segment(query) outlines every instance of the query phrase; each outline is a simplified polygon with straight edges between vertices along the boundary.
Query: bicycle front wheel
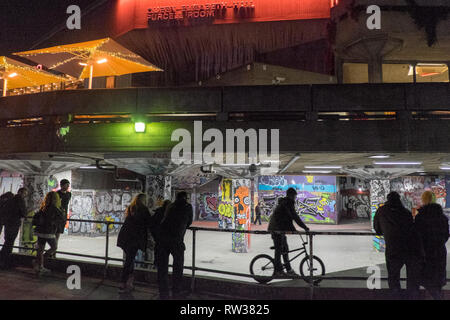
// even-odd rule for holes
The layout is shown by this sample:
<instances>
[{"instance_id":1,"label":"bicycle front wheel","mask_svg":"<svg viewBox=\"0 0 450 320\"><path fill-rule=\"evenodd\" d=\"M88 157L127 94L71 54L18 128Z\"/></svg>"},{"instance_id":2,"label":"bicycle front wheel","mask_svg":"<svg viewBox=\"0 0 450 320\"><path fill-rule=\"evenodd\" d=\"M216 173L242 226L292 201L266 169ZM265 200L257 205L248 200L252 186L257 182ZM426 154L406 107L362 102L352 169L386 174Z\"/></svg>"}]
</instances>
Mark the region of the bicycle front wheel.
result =
<instances>
[{"instance_id":1,"label":"bicycle front wheel","mask_svg":"<svg viewBox=\"0 0 450 320\"><path fill-rule=\"evenodd\" d=\"M321 259L316 256L313 256L313 277L319 277L319 278L313 281L314 285L318 284L322 281L321 277L325 275L325 268L324 264ZM300 274L304 280L308 283L310 283L309 279L310 279L311 270L310 263L310 256L305 256L307 257L303 258L300 264Z\"/></svg>"},{"instance_id":2,"label":"bicycle front wheel","mask_svg":"<svg viewBox=\"0 0 450 320\"><path fill-rule=\"evenodd\" d=\"M250 264L250 272L253 276L256 281L263 284L267 283L273 279L274 270L274 261L272 257L266 254L262 254L255 256L252 260Z\"/></svg>"}]
</instances>

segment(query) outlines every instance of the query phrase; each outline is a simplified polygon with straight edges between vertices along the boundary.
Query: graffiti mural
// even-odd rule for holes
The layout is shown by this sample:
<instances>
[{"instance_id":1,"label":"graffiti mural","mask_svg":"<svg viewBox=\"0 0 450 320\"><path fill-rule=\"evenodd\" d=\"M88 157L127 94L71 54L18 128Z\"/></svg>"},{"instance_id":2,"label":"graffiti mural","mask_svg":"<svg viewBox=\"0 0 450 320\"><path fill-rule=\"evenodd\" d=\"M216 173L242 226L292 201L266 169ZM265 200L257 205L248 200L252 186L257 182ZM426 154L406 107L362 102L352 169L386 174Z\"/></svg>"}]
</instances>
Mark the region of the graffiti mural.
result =
<instances>
[{"instance_id":1,"label":"graffiti mural","mask_svg":"<svg viewBox=\"0 0 450 320\"><path fill-rule=\"evenodd\" d=\"M218 224L220 229L235 229L234 216L234 211L232 193L232 179L222 179L222 180L219 186L219 193L218 198L220 199L218 208L219 214Z\"/></svg>"},{"instance_id":2,"label":"graffiti mural","mask_svg":"<svg viewBox=\"0 0 450 320\"><path fill-rule=\"evenodd\" d=\"M371 195L370 199L371 203L371 211L372 231L373 229L373 218L376 212L381 205L383 205L386 200L387 196L390 191L390 180L370 180ZM373 246L377 251L381 252L385 252L385 243L383 237L375 236L373 239Z\"/></svg>"},{"instance_id":3,"label":"graffiti mural","mask_svg":"<svg viewBox=\"0 0 450 320\"><path fill-rule=\"evenodd\" d=\"M71 219L107 221L112 222L123 222L125 210L132 200L139 192L137 191L111 190L102 190L98 191L90 190L72 190L72 199L69 208L69 215ZM77 235L98 236L106 233L107 224L86 222L71 221L68 225L68 234ZM117 224L109 224L109 232L113 234L119 232L121 225Z\"/></svg>"},{"instance_id":4,"label":"graffiti mural","mask_svg":"<svg viewBox=\"0 0 450 320\"><path fill-rule=\"evenodd\" d=\"M197 200L199 211L199 220L214 221L218 220L219 213L218 209L219 205L218 193L203 193L201 194L197 194Z\"/></svg>"},{"instance_id":5,"label":"graffiti mural","mask_svg":"<svg viewBox=\"0 0 450 320\"><path fill-rule=\"evenodd\" d=\"M371 216L370 191L370 186L369 182L359 179L351 177L339 177L339 191L338 195L339 199L339 208L338 210L341 218L352 219L365 218L370 220Z\"/></svg>"},{"instance_id":6,"label":"graffiti mural","mask_svg":"<svg viewBox=\"0 0 450 320\"><path fill-rule=\"evenodd\" d=\"M251 204L250 197L250 180L242 179L233 179L234 199L234 208L235 222L236 230L250 230L251 226L250 208ZM250 243L250 234L240 233L234 233L232 237L232 252L248 252L249 247Z\"/></svg>"},{"instance_id":7,"label":"graffiti mural","mask_svg":"<svg viewBox=\"0 0 450 320\"><path fill-rule=\"evenodd\" d=\"M414 213L422 205L421 196L424 191L429 190L435 194L436 198L436 202L445 208L446 204L446 198L447 196L445 184L445 177L404 177L395 179L391 181L391 190L399 193L404 206Z\"/></svg>"},{"instance_id":8,"label":"graffiti mural","mask_svg":"<svg viewBox=\"0 0 450 320\"><path fill-rule=\"evenodd\" d=\"M149 209L153 210L162 205L164 199L165 193L165 180L164 176L146 176L146 182L147 204Z\"/></svg>"},{"instance_id":9,"label":"graffiti mural","mask_svg":"<svg viewBox=\"0 0 450 320\"><path fill-rule=\"evenodd\" d=\"M280 197L284 197L287 189L291 187L297 189L296 209L304 222L312 223L337 224L336 203L336 178L332 176L263 176L258 179L258 198L262 205L262 220L267 220L275 207Z\"/></svg>"}]
</instances>

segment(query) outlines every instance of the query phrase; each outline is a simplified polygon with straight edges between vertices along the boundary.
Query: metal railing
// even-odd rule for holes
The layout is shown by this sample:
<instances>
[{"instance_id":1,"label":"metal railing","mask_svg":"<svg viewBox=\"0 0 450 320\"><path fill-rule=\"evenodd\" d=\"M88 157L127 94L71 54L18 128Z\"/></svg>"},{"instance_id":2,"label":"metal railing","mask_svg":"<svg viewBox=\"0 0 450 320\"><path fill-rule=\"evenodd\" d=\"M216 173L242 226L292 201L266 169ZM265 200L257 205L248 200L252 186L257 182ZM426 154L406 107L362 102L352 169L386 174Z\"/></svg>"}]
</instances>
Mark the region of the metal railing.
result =
<instances>
[{"instance_id":1,"label":"metal railing","mask_svg":"<svg viewBox=\"0 0 450 320\"><path fill-rule=\"evenodd\" d=\"M336 232L312 231L308 232L298 231L292 231L290 232L278 232L276 233L307 235L309 247L310 269L310 273L308 279L310 291L310 298L313 299L315 286L313 282L319 278L323 280L367 280L367 277L347 277L325 276L315 277L313 274L313 259L314 251L313 240L314 236L323 236L327 235L336 236L376 236L376 233L370 232ZM184 269L191 270L191 289L193 293L195 289L196 271L200 271L228 275L250 278L255 278L250 274L197 267L196 264L196 233L200 231L216 232L239 233L265 235L270 235L272 232L264 231L243 230L227 229L220 229L201 227L189 227L188 229L192 231L192 266L184 266ZM89 255L85 254L61 251L57 251L56 253L67 255L104 260L104 270L103 277L106 278L109 261L114 261L123 262L126 260L109 257L110 225L123 225L123 222L77 219L68 219L67 222L82 222L89 223L106 224L106 235L105 252L104 256ZM37 251L34 247L13 246L13 248L32 251ZM147 265L151 265L151 262L143 261L136 261L137 264ZM387 281L387 277L381 277L380 280ZM400 280L406 280L404 277Z\"/></svg>"}]
</instances>

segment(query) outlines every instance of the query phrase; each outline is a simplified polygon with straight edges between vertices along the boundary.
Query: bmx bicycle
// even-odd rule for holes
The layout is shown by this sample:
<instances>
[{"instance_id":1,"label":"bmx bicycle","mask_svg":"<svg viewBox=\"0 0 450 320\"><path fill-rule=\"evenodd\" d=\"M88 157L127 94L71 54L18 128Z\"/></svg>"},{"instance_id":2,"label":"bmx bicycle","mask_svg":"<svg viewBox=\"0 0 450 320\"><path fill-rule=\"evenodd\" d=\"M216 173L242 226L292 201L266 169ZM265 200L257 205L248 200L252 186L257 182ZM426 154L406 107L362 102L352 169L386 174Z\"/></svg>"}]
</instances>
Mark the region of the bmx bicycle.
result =
<instances>
[{"instance_id":1,"label":"bmx bicycle","mask_svg":"<svg viewBox=\"0 0 450 320\"><path fill-rule=\"evenodd\" d=\"M267 254L259 254L253 258L250 264L250 273L257 282L264 284L269 282L276 278L274 274L275 272L275 267L274 258ZM310 283L311 266L310 259L306 246L308 242L304 240L300 233L302 244L300 248L289 250L288 253L296 252L300 252L288 261L291 262L304 254L305 256L301 261L299 267L300 277L307 282ZM320 277L325 275L325 268L324 264L320 258L314 255L312 256L313 262L312 266L313 276L315 279L312 283L317 286L322 280ZM283 272L285 269L285 265L283 264ZM275 249L274 245L271 249Z\"/></svg>"}]
</instances>

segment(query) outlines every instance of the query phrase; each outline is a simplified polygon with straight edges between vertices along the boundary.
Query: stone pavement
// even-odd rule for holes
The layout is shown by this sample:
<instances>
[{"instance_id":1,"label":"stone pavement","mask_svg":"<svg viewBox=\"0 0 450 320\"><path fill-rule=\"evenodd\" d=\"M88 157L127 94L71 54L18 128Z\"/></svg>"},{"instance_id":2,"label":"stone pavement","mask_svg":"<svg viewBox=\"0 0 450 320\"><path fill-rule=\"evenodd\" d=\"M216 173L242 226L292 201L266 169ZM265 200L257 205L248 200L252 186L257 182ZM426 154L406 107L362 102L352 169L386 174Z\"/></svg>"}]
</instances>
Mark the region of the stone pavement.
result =
<instances>
[{"instance_id":1,"label":"stone pavement","mask_svg":"<svg viewBox=\"0 0 450 320\"><path fill-rule=\"evenodd\" d=\"M120 294L118 291L120 283L119 282L84 276L82 278L81 289L69 290L66 283L69 276L70 275L54 272L44 276L37 276L32 269L24 267L18 267L12 270L0 270L0 300L158 300L158 288L147 283L136 283L134 292L127 294ZM229 299L231 297L210 294L188 294L185 299L194 300L204 300Z\"/></svg>"}]
</instances>

